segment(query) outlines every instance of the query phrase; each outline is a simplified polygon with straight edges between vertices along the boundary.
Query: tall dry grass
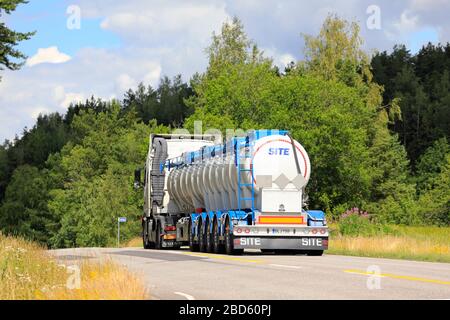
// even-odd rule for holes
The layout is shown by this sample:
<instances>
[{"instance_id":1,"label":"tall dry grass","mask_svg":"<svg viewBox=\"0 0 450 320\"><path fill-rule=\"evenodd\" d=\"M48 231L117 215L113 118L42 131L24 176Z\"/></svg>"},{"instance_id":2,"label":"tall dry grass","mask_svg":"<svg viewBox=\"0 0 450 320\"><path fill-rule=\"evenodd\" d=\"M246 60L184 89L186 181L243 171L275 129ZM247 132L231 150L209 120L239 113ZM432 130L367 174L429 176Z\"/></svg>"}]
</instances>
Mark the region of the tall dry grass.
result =
<instances>
[{"instance_id":1,"label":"tall dry grass","mask_svg":"<svg viewBox=\"0 0 450 320\"><path fill-rule=\"evenodd\" d=\"M328 254L334 254L386 258L406 259L423 261L444 262L450 262L450 228L392 226L394 234L371 236L343 236L335 233L330 240Z\"/></svg>"},{"instance_id":2,"label":"tall dry grass","mask_svg":"<svg viewBox=\"0 0 450 320\"><path fill-rule=\"evenodd\" d=\"M138 277L123 267L116 264L111 261L99 262L84 262L79 265L79 282L71 282L72 285L68 285L75 273L63 266L58 264L53 257L48 254L45 249L33 243L21 239L0 235L0 300L34 300L39 299L64 300L68 299L72 300L127 299L133 300L140 299L147 299L148 295L144 286ZM79 283L79 288L74 288L73 283Z\"/></svg>"},{"instance_id":3,"label":"tall dry grass","mask_svg":"<svg viewBox=\"0 0 450 320\"><path fill-rule=\"evenodd\" d=\"M143 246L143 242L141 237L136 237L129 240L129 241L124 243L121 247L138 248L142 248Z\"/></svg>"}]
</instances>

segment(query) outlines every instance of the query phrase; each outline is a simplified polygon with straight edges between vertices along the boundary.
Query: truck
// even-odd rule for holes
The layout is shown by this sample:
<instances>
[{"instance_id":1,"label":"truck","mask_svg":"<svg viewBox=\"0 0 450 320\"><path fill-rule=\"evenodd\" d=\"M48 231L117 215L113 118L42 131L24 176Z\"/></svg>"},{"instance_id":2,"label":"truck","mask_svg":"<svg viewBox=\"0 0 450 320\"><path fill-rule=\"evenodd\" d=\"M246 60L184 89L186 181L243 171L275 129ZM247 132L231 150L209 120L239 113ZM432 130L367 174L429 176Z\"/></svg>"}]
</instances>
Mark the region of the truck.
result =
<instances>
[{"instance_id":1,"label":"truck","mask_svg":"<svg viewBox=\"0 0 450 320\"><path fill-rule=\"evenodd\" d=\"M151 134L145 168L135 171L135 186L143 186L144 198L144 207L142 219L142 229L143 247L147 249L177 249L188 245L190 250L211 253L242 254L245 249L258 249L263 252L281 252L300 253L312 256L320 256L328 247L329 232L324 211L318 210L306 210L307 198L305 189L311 174L311 166L309 156L301 144L292 138L287 130L250 130L242 136L235 136L225 141L215 141L215 136L180 134Z\"/></svg>"}]
</instances>

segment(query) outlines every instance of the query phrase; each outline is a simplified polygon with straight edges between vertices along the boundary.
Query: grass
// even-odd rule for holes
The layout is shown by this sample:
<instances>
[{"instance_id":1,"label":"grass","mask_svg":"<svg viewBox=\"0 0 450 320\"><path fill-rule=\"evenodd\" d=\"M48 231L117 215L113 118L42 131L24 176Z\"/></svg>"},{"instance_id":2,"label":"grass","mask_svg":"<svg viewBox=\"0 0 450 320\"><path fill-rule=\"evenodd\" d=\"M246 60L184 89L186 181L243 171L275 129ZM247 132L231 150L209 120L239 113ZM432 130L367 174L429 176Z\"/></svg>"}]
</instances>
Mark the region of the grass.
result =
<instances>
[{"instance_id":1,"label":"grass","mask_svg":"<svg viewBox=\"0 0 450 320\"><path fill-rule=\"evenodd\" d=\"M142 248L143 244L142 239L141 237L136 237L129 240L129 241L124 243L121 247L127 247L134 248L139 247L137 248Z\"/></svg>"},{"instance_id":2,"label":"grass","mask_svg":"<svg viewBox=\"0 0 450 320\"><path fill-rule=\"evenodd\" d=\"M339 234L336 226L332 226L332 231L329 246L328 254L334 254L358 256L384 258L406 259L411 260L439 262L450 262L450 227L420 227L398 226L390 226L391 234L371 236L343 236Z\"/></svg>"},{"instance_id":3,"label":"grass","mask_svg":"<svg viewBox=\"0 0 450 320\"><path fill-rule=\"evenodd\" d=\"M65 266L59 264L47 253L45 249L31 242L16 238L0 235L0 300L72 300L125 299L135 300L148 298L145 288L139 278L124 268L110 261L100 262L84 262L79 265L79 273L67 270ZM79 274L79 288L72 288L77 282L76 274Z\"/></svg>"}]
</instances>

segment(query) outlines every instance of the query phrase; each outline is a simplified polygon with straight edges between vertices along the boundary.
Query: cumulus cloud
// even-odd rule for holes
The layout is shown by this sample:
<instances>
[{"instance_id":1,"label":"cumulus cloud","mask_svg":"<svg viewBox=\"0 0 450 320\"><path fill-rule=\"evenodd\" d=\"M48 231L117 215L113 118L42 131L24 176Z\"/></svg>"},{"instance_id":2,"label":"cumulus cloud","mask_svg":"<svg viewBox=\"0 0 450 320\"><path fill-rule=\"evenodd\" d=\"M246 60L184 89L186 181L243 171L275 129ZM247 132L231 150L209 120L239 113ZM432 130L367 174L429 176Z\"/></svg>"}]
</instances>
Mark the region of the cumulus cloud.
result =
<instances>
[{"instance_id":1,"label":"cumulus cloud","mask_svg":"<svg viewBox=\"0 0 450 320\"><path fill-rule=\"evenodd\" d=\"M55 46L51 46L53 47L45 48L40 48L35 55L26 60L26 65L30 67L40 64L45 63L51 63L55 64L67 62L67 61L72 60L70 56L59 51L57 47Z\"/></svg>"}]
</instances>

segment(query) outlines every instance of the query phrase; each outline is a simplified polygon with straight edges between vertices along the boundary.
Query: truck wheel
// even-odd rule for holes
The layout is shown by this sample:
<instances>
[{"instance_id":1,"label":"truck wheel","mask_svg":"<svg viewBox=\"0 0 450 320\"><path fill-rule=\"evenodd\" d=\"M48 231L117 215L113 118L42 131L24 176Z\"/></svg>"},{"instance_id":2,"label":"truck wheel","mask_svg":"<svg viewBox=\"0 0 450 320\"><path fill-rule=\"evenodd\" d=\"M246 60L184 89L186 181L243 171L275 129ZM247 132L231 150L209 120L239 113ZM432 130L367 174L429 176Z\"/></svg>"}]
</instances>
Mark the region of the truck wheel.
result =
<instances>
[{"instance_id":1,"label":"truck wheel","mask_svg":"<svg viewBox=\"0 0 450 320\"><path fill-rule=\"evenodd\" d=\"M158 222L156 229L155 249L159 250L162 249L162 241L161 237L162 233L161 230L161 226Z\"/></svg>"},{"instance_id":2,"label":"truck wheel","mask_svg":"<svg viewBox=\"0 0 450 320\"><path fill-rule=\"evenodd\" d=\"M144 231L143 234L143 248L146 249L150 249L150 244L148 240L148 238L145 233Z\"/></svg>"},{"instance_id":3,"label":"truck wheel","mask_svg":"<svg viewBox=\"0 0 450 320\"><path fill-rule=\"evenodd\" d=\"M143 237L143 245L144 249L153 249L155 247L155 243L150 241L149 242L148 234L145 233L145 228L143 228L143 233L142 231Z\"/></svg>"},{"instance_id":4,"label":"truck wheel","mask_svg":"<svg viewBox=\"0 0 450 320\"><path fill-rule=\"evenodd\" d=\"M189 245L190 251L194 252L198 252L199 250L199 245L194 243L194 233L192 231L192 227L190 223L189 225Z\"/></svg>"},{"instance_id":5,"label":"truck wheel","mask_svg":"<svg viewBox=\"0 0 450 320\"><path fill-rule=\"evenodd\" d=\"M199 242L199 251L202 252L206 252L206 236L204 226L204 224L202 223L199 230L199 236L198 234Z\"/></svg>"},{"instance_id":6,"label":"truck wheel","mask_svg":"<svg viewBox=\"0 0 450 320\"><path fill-rule=\"evenodd\" d=\"M322 256L324 252L324 250L311 250L306 253L308 257L309 256Z\"/></svg>"},{"instance_id":7,"label":"truck wheel","mask_svg":"<svg viewBox=\"0 0 450 320\"><path fill-rule=\"evenodd\" d=\"M205 232L206 246L205 251L209 253L213 252L213 236L211 232L210 231L210 222L208 221L205 228Z\"/></svg>"},{"instance_id":8,"label":"truck wheel","mask_svg":"<svg viewBox=\"0 0 450 320\"><path fill-rule=\"evenodd\" d=\"M219 235L219 231L217 222L216 220L213 226L213 252L216 253L222 253L223 251L223 247L221 243L220 245Z\"/></svg>"},{"instance_id":9,"label":"truck wheel","mask_svg":"<svg viewBox=\"0 0 450 320\"><path fill-rule=\"evenodd\" d=\"M230 228L228 221L225 228L225 250L228 255L237 255L242 254L244 250L242 249L234 249L234 236L231 231Z\"/></svg>"}]
</instances>

